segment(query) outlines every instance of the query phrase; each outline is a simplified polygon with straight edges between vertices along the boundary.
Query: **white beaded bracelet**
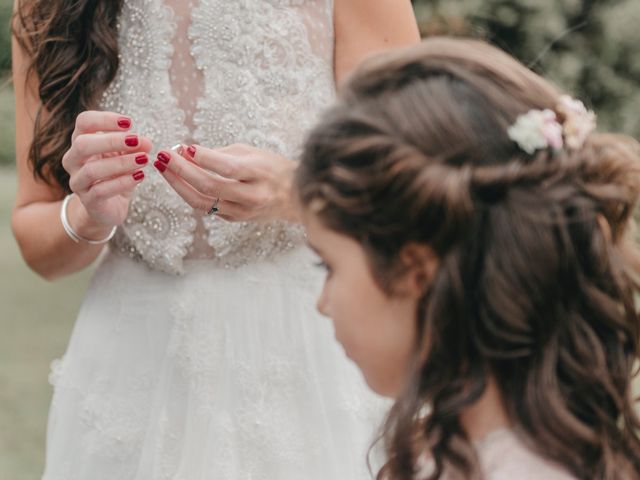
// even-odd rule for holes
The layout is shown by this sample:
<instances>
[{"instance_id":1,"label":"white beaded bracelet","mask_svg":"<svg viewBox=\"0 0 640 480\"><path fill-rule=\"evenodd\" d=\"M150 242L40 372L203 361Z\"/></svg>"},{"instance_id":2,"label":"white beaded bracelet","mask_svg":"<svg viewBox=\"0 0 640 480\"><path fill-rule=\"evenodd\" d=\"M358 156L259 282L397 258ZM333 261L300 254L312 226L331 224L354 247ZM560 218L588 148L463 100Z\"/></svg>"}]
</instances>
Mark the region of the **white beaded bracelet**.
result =
<instances>
[{"instance_id":1,"label":"white beaded bracelet","mask_svg":"<svg viewBox=\"0 0 640 480\"><path fill-rule=\"evenodd\" d=\"M101 240L92 240L84 238L75 232L69 223L67 215L67 210L69 202L74 194L73 193L66 196L62 204L60 211L60 218L63 228L69 237L76 243L84 242L93 245L100 245L109 242L114 236L117 230L115 226L107 237Z\"/></svg>"}]
</instances>

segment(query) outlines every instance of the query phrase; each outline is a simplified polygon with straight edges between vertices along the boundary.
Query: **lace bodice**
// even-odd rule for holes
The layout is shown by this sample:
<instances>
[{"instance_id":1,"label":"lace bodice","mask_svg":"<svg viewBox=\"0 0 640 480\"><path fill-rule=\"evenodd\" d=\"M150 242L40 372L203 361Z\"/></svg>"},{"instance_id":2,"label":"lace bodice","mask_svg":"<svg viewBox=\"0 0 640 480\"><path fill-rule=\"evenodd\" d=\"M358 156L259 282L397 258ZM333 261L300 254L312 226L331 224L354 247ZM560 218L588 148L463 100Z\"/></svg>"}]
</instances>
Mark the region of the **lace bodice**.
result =
<instances>
[{"instance_id":1,"label":"lace bodice","mask_svg":"<svg viewBox=\"0 0 640 480\"><path fill-rule=\"evenodd\" d=\"M119 22L120 70L105 94L100 107L132 116L137 131L150 137L156 149L166 149L178 143L195 143L212 148L242 143L277 152L291 159L296 158L307 131L334 96L332 0L126 0ZM265 223L230 223L218 218L202 217L180 198L153 167L148 167L145 181L136 188L127 220L113 240L112 247L156 269L175 274L183 273L183 260L187 258L213 258L222 266L233 267L273 256L292 248L302 241L301 229L284 222Z\"/></svg>"}]
</instances>

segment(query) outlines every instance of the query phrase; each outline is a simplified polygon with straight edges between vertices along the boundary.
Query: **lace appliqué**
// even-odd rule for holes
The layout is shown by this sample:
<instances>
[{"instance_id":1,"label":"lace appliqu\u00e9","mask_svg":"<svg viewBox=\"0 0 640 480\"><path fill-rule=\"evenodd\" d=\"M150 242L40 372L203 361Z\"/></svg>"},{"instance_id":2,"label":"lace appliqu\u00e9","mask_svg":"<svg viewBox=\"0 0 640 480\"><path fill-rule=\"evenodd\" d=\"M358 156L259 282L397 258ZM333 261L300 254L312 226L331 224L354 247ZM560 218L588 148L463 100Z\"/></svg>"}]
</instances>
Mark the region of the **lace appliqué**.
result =
<instances>
[{"instance_id":1,"label":"lace appliqu\u00e9","mask_svg":"<svg viewBox=\"0 0 640 480\"><path fill-rule=\"evenodd\" d=\"M317 8L318 3L299 0L249 0L240 2L216 1L202 2L194 13L194 18L216 18L217 22L194 22L189 32L198 67L203 70L206 80L206 92L198 104L198 112L194 118L196 126L195 139L202 143L208 141L216 145L242 143L277 152L289 158L297 158L297 149L316 118L315 114L328 104L334 95L332 71L327 65L327 60L313 50L310 40L312 26L305 24L305 11L294 7ZM215 255L229 266L241 265L249 259L267 258L301 244L303 239L301 230L283 221L266 225L251 223L229 223L214 217L204 219L204 226L209 232L208 241L215 251ZM332 29L328 23L318 28ZM316 18L323 18L318 12Z\"/></svg>"},{"instance_id":2,"label":"lace appliqu\u00e9","mask_svg":"<svg viewBox=\"0 0 640 480\"><path fill-rule=\"evenodd\" d=\"M172 189L157 172L150 172L145 184L138 186L130 207L129 214L123 227L119 229L114 240L121 252L129 255L133 258L142 260L153 268L172 274L184 274L182 260L193 240L193 233L196 228L196 220L193 216L193 211Z\"/></svg>"},{"instance_id":3,"label":"lace appliqu\u00e9","mask_svg":"<svg viewBox=\"0 0 640 480\"><path fill-rule=\"evenodd\" d=\"M291 410L291 405L299 405L301 392L313 391L314 380L296 359L305 358L304 347L292 346L281 352L266 352L260 364L242 356L226 336L224 327L208 328L195 312L195 299L206 293L202 290L188 295L171 309L173 324L172 338L169 344L169 354L175 359L182 376L195 396L192 400L200 418L219 434L218 453L210 466L220 478L260 478L264 467L276 463L297 467L304 472L304 462L313 456L323 454L322 440L317 433L301 428ZM227 403L229 391L233 393L233 407ZM172 442L167 442L159 456L160 459ZM251 462L236 457L248 454Z\"/></svg>"},{"instance_id":4,"label":"lace appliqu\u00e9","mask_svg":"<svg viewBox=\"0 0 640 480\"><path fill-rule=\"evenodd\" d=\"M119 56L120 66L116 77L103 96L102 107L131 115L136 122L135 128L151 138L154 143L177 142L189 135L185 124L185 116L172 92L169 74L173 49L170 39L175 35L175 27L172 10L160 0L135 0L125 2L118 26L120 52Z\"/></svg>"},{"instance_id":5,"label":"lace appliqu\u00e9","mask_svg":"<svg viewBox=\"0 0 640 480\"><path fill-rule=\"evenodd\" d=\"M197 100L193 121L195 132L190 132L186 125L186 113L180 108L171 86L170 74L173 51L172 40L176 31L175 17L170 7L160 0L127 0L119 23L120 68L115 80L105 93L101 108L129 114L137 122L136 129L150 137L157 147L181 143L191 136L200 144L211 147L242 143L278 153L295 160L305 135L320 113L334 98L333 57L332 2L325 0L201 0L191 13L189 40L197 68L204 73L204 95ZM169 187L163 189L164 179L148 167L147 179L136 188L129 218L113 240L114 249L159 270L178 275L184 272L183 261L194 242L197 220L194 211ZM303 243L302 229L285 222L260 223L244 222L232 223L213 217L206 217L202 219L211 251L207 255L222 266L235 267L276 256Z\"/></svg>"},{"instance_id":6,"label":"lace appliqu\u00e9","mask_svg":"<svg viewBox=\"0 0 640 480\"><path fill-rule=\"evenodd\" d=\"M80 410L78 414L79 421L88 428L84 431L83 448L88 454L105 459L117 460L122 466L121 476L129 478L135 473L136 462L130 460L139 458L144 439L145 427L148 421L147 415L154 379L151 366L138 365L129 372L126 378L121 379L126 389L126 395L112 393L112 381L106 376L100 376L92 380L89 386L83 385L87 382L75 377L79 374L71 370L64 357L52 362L49 380L56 390L52 409L57 405L58 395L73 395L79 398Z\"/></svg>"},{"instance_id":7,"label":"lace appliqu\u00e9","mask_svg":"<svg viewBox=\"0 0 640 480\"><path fill-rule=\"evenodd\" d=\"M110 382L105 378L99 378L92 387L91 391L85 395L79 415L81 422L88 427L84 447L89 454L100 457L120 460L124 463L135 464L135 462L126 462L127 459L134 459L140 456L145 434L145 427L148 421L148 406L151 401L151 387L153 378L150 371L133 372L126 379L128 387L126 396L110 394Z\"/></svg>"},{"instance_id":8,"label":"lace appliqu\u00e9","mask_svg":"<svg viewBox=\"0 0 640 480\"><path fill-rule=\"evenodd\" d=\"M188 133L185 123L185 116L172 92L169 75L173 47L169 40L158 39L172 39L175 29L172 10L158 0L125 1L119 25L120 66L117 76L104 94L101 106L103 110L115 111L131 116L136 122L135 129L149 137L157 145L172 145L181 141ZM192 242L196 223L192 210L160 176L150 168L146 168L147 178L135 191L128 218L124 226L120 228L113 242L115 249L145 262L152 268L175 274L183 273L182 260Z\"/></svg>"}]
</instances>

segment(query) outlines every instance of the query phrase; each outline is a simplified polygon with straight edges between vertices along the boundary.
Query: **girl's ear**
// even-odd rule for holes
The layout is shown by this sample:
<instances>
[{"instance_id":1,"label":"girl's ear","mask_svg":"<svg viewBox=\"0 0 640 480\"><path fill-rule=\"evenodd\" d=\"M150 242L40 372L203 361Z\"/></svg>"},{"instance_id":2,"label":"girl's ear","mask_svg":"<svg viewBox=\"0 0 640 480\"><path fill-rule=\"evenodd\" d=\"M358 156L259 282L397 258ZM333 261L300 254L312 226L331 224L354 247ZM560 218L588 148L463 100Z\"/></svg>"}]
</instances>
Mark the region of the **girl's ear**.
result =
<instances>
[{"instance_id":1,"label":"girl's ear","mask_svg":"<svg viewBox=\"0 0 640 480\"><path fill-rule=\"evenodd\" d=\"M439 266L439 259L433 249L425 244L411 243L402 248L399 259L401 263L403 272L396 284L398 294L411 296L417 299L422 297L429 285L433 282Z\"/></svg>"}]
</instances>

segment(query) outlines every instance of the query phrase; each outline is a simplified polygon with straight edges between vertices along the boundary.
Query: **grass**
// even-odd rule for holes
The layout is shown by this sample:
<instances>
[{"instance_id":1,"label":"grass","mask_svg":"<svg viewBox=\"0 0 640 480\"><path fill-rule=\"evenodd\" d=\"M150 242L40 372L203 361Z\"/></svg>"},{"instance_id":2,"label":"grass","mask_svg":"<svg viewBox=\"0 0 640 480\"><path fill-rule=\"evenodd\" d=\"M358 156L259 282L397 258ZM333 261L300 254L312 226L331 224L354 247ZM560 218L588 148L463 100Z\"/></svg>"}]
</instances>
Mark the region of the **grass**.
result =
<instances>
[{"instance_id":1,"label":"grass","mask_svg":"<svg viewBox=\"0 0 640 480\"><path fill-rule=\"evenodd\" d=\"M51 393L47 380L50 362L63 353L88 279L88 272L70 277L55 283L46 282L31 271L23 262L11 232L10 221L16 186L15 172L12 167L15 161L15 108L12 86L0 74L0 386L0 479L33 480L40 478L44 463L46 422Z\"/></svg>"},{"instance_id":2,"label":"grass","mask_svg":"<svg viewBox=\"0 0 640 480\"><path fill-rule=\"evenodd\" d=\"M50 362L63 353L82 297L86 287L89 273L85 272L54 283L46 282L29 270L23 261L11 233L10 216L15 193L15 175L13 169L0 169L0 386L0 479L23 480L39 479L43 469L46 422L51 393L51 389L47 381Z\"/></svg>"}]
</instances>

